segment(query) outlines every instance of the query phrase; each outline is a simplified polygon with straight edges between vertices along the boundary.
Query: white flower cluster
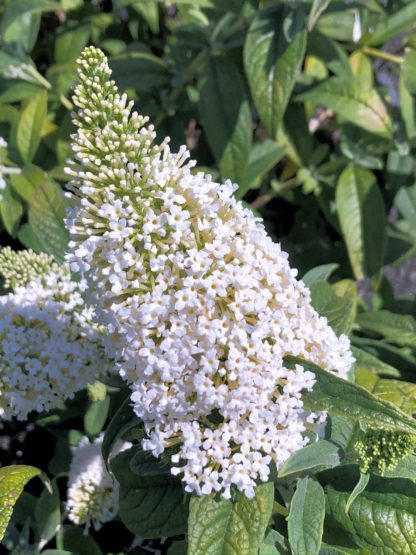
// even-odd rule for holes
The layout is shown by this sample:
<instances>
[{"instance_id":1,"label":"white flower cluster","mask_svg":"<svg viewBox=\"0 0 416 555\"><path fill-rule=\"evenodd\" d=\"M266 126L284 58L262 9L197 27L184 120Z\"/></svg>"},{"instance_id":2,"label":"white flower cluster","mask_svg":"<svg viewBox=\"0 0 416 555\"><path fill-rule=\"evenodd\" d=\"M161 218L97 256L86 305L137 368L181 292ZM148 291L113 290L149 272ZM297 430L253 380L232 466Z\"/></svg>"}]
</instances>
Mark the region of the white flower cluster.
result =
<instances>
[{"instance_id":1,"label":"white flower cluster","mask_svg":"<svg viewBox=\"0 0 416 555\"><path fill-rule=\"evenodd\" d=\"M278 467L293 453L307 443L304 431L325 419L325 415L312 414L303 409L302 391L312 389L315 377L298 365L292 369L285 366L284 357L289 354L304 358L344 377L353 363L347 337L338 337L310 305L310 293L289 265L286 253L268 237L258 218L233 197L234 186L228 182L223 185L212 182L208 175L191 173L193 162L186 163L188 152L182 147L177 155L170 152L167 140L156 146L153 126L145 126L147 119L132 111L124 96L118 95L103 53L88 47L80 61L80 81L73 101L78 107L78 129L73 150L79 165L69 171L73 177L70 187L81 199L67 221L72 240L70 261L73 269L82 273L95 291L94 300L100 322L104 322L108 331L107 350L118 361L121 375L130 383L135 413L144 421L148 435L142 446L158 457L167 447L176 446L172 472L181 475L187 490L203 494L219 491L227 498L233 485L251 497L257 480L267 481L272 460Z\"/></svg>"},{"instance_id":2,"label":"white flower cluster","mask_svg":"<svg viewBox=\"0 0 416 555\"><path fill-rule=\"evenodd\" d=\"M119 511L118 500L119 484L106 469L101 452L103 438L101 434L92 444L85 436L78 445L72 451L72 459L69 472L68 483L67 501L66 506L69 518L74 524L79 525L93 526L97 531L105 523L113 519ZM114 455L129 447L130 443L124 442L115 446Z\"/></svg>"},{"instance_id":3,"label":"white flower cluster","mask_svg":"<svg viewBox=\"0 0 416 555\"><path fill-rule=\"evenodd\" d=\"M82 297L85 287L85 282L77 283L71 280L68 267L36 278L24 286L17 286L13 292L0 297L0 417L6 420L15 417L23 421L31 411L41 412L61 405L64 399L71 398L76 392L95 380L96 376L110 366L100 347L101 338L96 326L92 323L93 311L86 307Z\"/></svg>"}]
</instances>

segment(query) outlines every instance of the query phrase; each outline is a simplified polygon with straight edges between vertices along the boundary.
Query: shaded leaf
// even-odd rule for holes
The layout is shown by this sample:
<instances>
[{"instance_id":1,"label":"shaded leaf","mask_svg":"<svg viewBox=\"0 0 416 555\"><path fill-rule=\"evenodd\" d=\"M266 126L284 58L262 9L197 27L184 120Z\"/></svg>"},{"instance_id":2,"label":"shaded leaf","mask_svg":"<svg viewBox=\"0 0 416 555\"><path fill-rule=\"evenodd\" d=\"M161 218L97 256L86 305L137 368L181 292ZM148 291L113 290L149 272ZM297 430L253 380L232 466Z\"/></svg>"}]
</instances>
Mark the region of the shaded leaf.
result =
<instances>
[{"instance_id":1,"label":"shaded leaf","mask_svg":"<svg viewBox=\"0 0 416 555\"><path fill-rule=\"evenodd\" d=\"M213 57L208 60L201 78L199 109L208 142L218 164L223 177L228 178L235 182L240 182L244 174L251 148L252 134L252 120L244 82L236 66L225 57Z\"/></svg>"},{"instance_id":2,"label":"shaded leaf","mask_svg":"<svg viewBox=\"0 0 416 555\"><path fill-rule=\"evenodd\" d=\"M362 330L380 335L384 337L386 341L394 343L401 346L415 347L416 343L416 320L410 315L396 314L386 310L379 311L360 313L357 318L357 322Z\"/></svg>"},{"instance_id":3,"label":"shaded leaf","mask_svg":"<svg viewBox=\"0 0 416 555\"><path fill-rule=\"evenodd\" d=\"M302 28L297 28L290 43L284 33L284 23L290 12L285 6L273 6L258 13L254 19L248 31L244 48L244 59L245 69L254 103L261 119L267 130L271 139L275 139L277 131L281 123L300 68L302 63L306 44L306 31Z\"/></svg>"},{"instance_id":4,"label":"shaded leaf","mask_svg":"<svg viewBox=\"0 0 416 555\"><path fill-rule=\"evenodd\" d=\"M337 295L331 285L323 281L316 281L310 285L311 297L311 301L313 306L320 315L328 318L328 323L338 335L344 334L348 335L351 329L355 316L356 304L355 299L347 297L341 297Z\"/></svg>"}]
</instances>

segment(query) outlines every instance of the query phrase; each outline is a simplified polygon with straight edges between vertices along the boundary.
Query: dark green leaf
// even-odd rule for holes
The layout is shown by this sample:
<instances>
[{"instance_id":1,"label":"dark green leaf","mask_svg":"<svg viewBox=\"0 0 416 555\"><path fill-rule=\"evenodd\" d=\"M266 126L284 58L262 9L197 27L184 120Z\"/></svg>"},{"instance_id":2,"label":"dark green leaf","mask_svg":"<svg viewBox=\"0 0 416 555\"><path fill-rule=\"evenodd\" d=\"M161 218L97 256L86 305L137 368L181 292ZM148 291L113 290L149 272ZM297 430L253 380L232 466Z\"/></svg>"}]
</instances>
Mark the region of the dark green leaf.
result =
<instances>
[{"instance_id":1,"label":"dark green leaf","mask_svg":"<svg viewBox=\"0 0 416 555\"><path fill-rule=\"evenodd\" d=\"M344 334L348 335L352 327L354 321L356 308L354 299L346 297L342 297L337 295L331 285L323 281L316 281L310 285L311 297L311 301L313 306L320 315L328 318L328 323L338 335Z\"/></svg>"},{"instance_id":2,"label":"dark green leaf","mask_svg":"<svg viewBox=\"0 0 416 555\"><path fill-rule=\"evenodd\" d=\"M330 4L331 0L313 0L309 16L308 26L308 30L311 32L319 18L325 10Z\"/></svg>"},{"instance_id":3,"label":"dark green leaf","mask_svg":"<svg viewBox=\"0 0 416 555\"><path fill-rule=\"evenodd\" d=\"M303 275L302 280L309 288L313 283L320 281L326 281L331 276L333 272L339 268L339 264L324 264L311 269Z\"/></svg>"},{"instance_id":4,"label":"dark green leaf","mask_svg":"<svg viewBox=\"0 0 416 555\"><path fill-rule=\"evenodd\" d=\"M336 205L341 227L348 251L350 262L357 279L362 279L364 275L373 276L381 269L383 263L386 244L386 220L384 204L380 191L373 175L370 171L351 164L341 173L336 190Z\"/></svg>"},{"instance_id":5,"label":"dark green leaf","mask_svg":"<svg viewBox=\"0 0 416 555\"><path fill-rule=\"evenodd\" d=\"M191 498L188 528L188 555L257 555L265 533L272 511L274 492L273 484L269 483L257 486L254 499L248 499L244 494L238 493L234 501L222 499L216 500L210 496L195 496Z\"/></svg>"},{"instance_id":6,"label":"dark green leaf","mask_svg":"<svg viewBox=\"0 0 416 555\"><path fill-rule=\"evenodd\" d=\"M71 553L75 553L78 555L103 555L103 552L95 541L90 535L86 535L81 527L70 525L64 525L59 531L57 537L57 547L59 550L68 551Z\"/></svg>"},{"instance_id":7,"label":"dark green leaf","mask_svg":"<svg viewBox=\"0 0 416 555\"><path fill-rule=\"evenodd\" d=\"M321 440L311 444L294 453L284 464L279 470L278 473L279 478L285 477L289 475L314 469L321 470L325 468L331 468L340 464L339 450L338 446L331 442L325 440Z\"/></svg>"},{"instance_id":8,"label":"dark green leaf","mask_svg":"<svg viewBox=\"0 0 416 555\"><path fill-rule=\"evenodd\" d=\"M370 426L390 428L416 434L416 421L390 403L378 399L363 388L355 384L340 378L335 375L320 368L314 364L295 357L285 357L286 364L292 365L299 364L314 374L316 381L312 391L305 391L303 395L304 407L309 410L328 411L332 415L342 416L365 423Z\"/></svg>"},{"instance_id":9,"label":"dark green leaf","mask_svg":"<svg viewBox=\"0 0 416 555\"><path fill-rule=\"evenodd\" d=\"M402 346L414 347L416 344L416 320L410 315L395 314L386 310L362 313L358 315L357 322L364 331L377 334L383 336L389 342Z\"/></svg>"},{"instance_id":10,"label":"dark green leaf","mask_svg":"<svg viewBox=\"0 0 416 555\"><path fill-rule=\"evenodd\" d=\"M181 534L185 532L188 512L188 504L184 494L181 482L176 478L169 474L139 476L130 469L130 462L132 458L142 447L136 446L117 455L111 462L111 468L117 480L120 484L120 495L119 499L120 509L120 517L127 528L137 535L144 538L157 538Z\"/></svg>"},{"instance_id":11,"label":"dark green leaf","mask_svg":"<svg viewBox=\"0 0 416 555\"><path fill-rule=\"evenodd\" d=\"M376 26L372 33L367 36L365 36L363 42L367 45L380 45L386 42L393 37L410 29L416 26L416 3L410 2L387 17Z\"/></svg>"},{"instance_id":12,"label":"dark green leaf","mask_svg":"<svg viewBox=\"0 0 416 555\"><path fill-rule=\"evenodd\" d=\"M142 52L133 51L124 53L112 58L109 63L113 72L112 77L117 83L120 89L133 88L142 91L151 91L161 87L169 82L169 75L164 61L154 55Z\"/></svg>"},{"instance_id":13,"label":"dark green leaf","mask_svg":"<svg viewBox=\"0 0 416 555\"><path fill-rule=\"evenodd\" d=\"M259 187L265 175L281 160L285 153L285 147L267 139L259 143L254 144L251 150L244 176L235 194L238 199L244 198L245 193L250 189Z\"/></svg>"},{"instance_id":14,"label":"dark green leaf","mask_svg":"<svg viewBox=\"0 0 416 555\"><path fill-rule=\"evenodd\" d=\"M244 59L245 69L254 103L261 119L267 130L271 139L275 139L277 131L281 123L303 60L306 43L306 31L301 28L296 30L290 43L284 33L284 20L290 13L285 6L273 6L258 13L254 19L248 31L244 48Z\"/></svg>"},{"instance_id":15,"label":"dark green leaf","mask_svg":"<svg viewBox=\"0 0 416 555\"><path fill-rule=\"evenodd\" d=\"M108 461L112 450L116 442L123 437L124 434L133 428L138 427L140 423L139 419L134 413L129 396L123 403L114 415L105 431L102 447L102 453L104 461L108 466Z\"/></svg>"},{"instance_id":16,"label":"dark green leaf","mask_svg":"<svg viewBox=\"0 0 416 555\"><path fill-rule=\"evenodd\" d=\"M364 552L373 555L409 555L416 550L416 508L415 498L398 493L365 491L352 503L347 515L345 511L349 493L339 492L329 486L327 490L327 509L330 516L349 533L352 539L363 548Z\"/></svg>"},{"instance_id":17,"label":"dark green leaf","mask_svg":"<svg viewBox=\"0 0 416 555\"><path fill-rule=\"evenodd\" d=\"M4 33L5 29L17 19L27 14L49 11L60 10L60 4L57 2L49 0L13 0L8 6L2 15L2 19L0 27L0 33Z\"/></svg>"},{"instance_id":18,"label":"dark green leaf","mask_svg":"<svg viewBox=\"0 0 416 555\"><path fill-rule=\"evenodd\" d=\"M63 221L66 216L66 211L67 203L62 191L53 181L49 180L38 185L36 191L29 205L28 217L30 226L35 233L37 240L41 243L43 251L54 256L58 262L62 262L67 247L68 239L68 234Z\"/></svg>"},{"instance_id":19,"label":"dark green leaf","mask_svg":"<svg viewBox=\"0 0 416 555\"><path fill-rule=\"evenodd\" d=\"M235 182L240 182L243 177L251 148L252 134L252 120L244 82L236 66L230 61L224 57L212 57L208 61L201 79L199 110L208 142L218 164L223 177L228 178Z\"/></svg>"},{"instance_id":20,"label":"dark green leaf","mask_svg":"<svg viewBox=\"0 0 416 555\"><path fill-rule=\"evenodd\" d=\"M2 191L2 200L0 200L0 211L4 226L10 235L15 236L21 219L23 214L23 207L21 202L9 185Z\"/></svg>"},{"instance_id":21,"label":"dark green leaf","mask_svg":"<svg viewBox=\"0 0 416 555\"><path fill-rule=\"evenodd\" d=\"M311 477L306 477L298 480L296 490L291 502L288 520L288 528L289 542L292 549L293 555L318 555L321 546L325 513L325 498L324 491L319 483Z\"/></svg>"},{"instance_id":22,"label":"dark green leaf","mask_svg":"<svg viewBox=\"0 0 416 555\"><path fill-rule=\"evenodd\" d=\"M52 493L46 489L43 490L41 495L38 500L35 509L35 516L36 530L40 543L44 545L55 536L56 533L61 522L61 517L59 493L55 482L52 485Z\"/></svg>"},{"instance_id":23,"label":"dark green leaf","mask_svg":"<svg viewBox=\"0 0 416 555\"><path fill-rule=\"evenodd\" d=\"M41 136L42 129L46 119L47 113L47 92L44 91L31 97L24 106L19 119L16 135L17 146L22 159L26 164L31 162L38 148Z\"/></svg>"}]
</instances>

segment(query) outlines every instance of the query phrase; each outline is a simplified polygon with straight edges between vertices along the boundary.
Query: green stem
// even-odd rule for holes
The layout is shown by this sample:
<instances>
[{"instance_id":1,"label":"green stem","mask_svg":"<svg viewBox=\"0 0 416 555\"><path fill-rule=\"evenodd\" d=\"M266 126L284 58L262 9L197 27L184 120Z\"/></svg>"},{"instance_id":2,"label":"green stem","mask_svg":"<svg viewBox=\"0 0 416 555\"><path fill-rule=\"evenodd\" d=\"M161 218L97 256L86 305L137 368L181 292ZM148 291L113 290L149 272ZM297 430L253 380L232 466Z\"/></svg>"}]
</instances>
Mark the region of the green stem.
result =
<instances>
[{"instance_id":1,"label":"green stem","mask_svg":"<svg viewBox=\"0 0 416 555\"><path fill-rule=\"evenodd\" d=\"M388 61L399 64L403 64L403 57L399 56L377 49L370 47L366 47L366 46L361 50L365 53L371 56Z\"/></svg>"}]
</instances>

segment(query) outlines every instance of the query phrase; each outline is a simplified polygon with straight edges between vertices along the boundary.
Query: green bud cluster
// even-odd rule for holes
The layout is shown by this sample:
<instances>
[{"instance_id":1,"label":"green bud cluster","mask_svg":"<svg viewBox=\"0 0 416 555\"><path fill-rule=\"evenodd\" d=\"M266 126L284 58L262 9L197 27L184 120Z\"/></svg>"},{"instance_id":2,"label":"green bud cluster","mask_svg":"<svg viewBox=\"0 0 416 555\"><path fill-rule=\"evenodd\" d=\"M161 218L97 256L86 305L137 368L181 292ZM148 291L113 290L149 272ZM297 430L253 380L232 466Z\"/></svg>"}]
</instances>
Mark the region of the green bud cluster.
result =
<instances>
[{"instance_id":1,"label":"green bud cluster","mask_svg":"<svg viewBox=\"0 0 416 555\"><path fill-rule=\"evenodd\" d=\"M3 275L5 282L4 284L5 288L13 290L20 286L24 286L36 278L59 270L58 266L54 261L53 257L44 253L35 254L32 250L14 251L9 247L5 247L0 250L0 273Z\"/></svg>"},{"instance_id":2,"label":"green bud cluster","mask_svg":"<svg viewBox=\"0 0 416 555\"><path fill-rule=\"evenodd\" d=\"M402 458L412 453L416 447L416 436L408 433L393 430L383 429L367 429L362 438L355 443L354 449L358 453L360 462L360 470L363 472L373 471L381 475L387 470L393 469Z\"/></svg>"}]
</instances>

